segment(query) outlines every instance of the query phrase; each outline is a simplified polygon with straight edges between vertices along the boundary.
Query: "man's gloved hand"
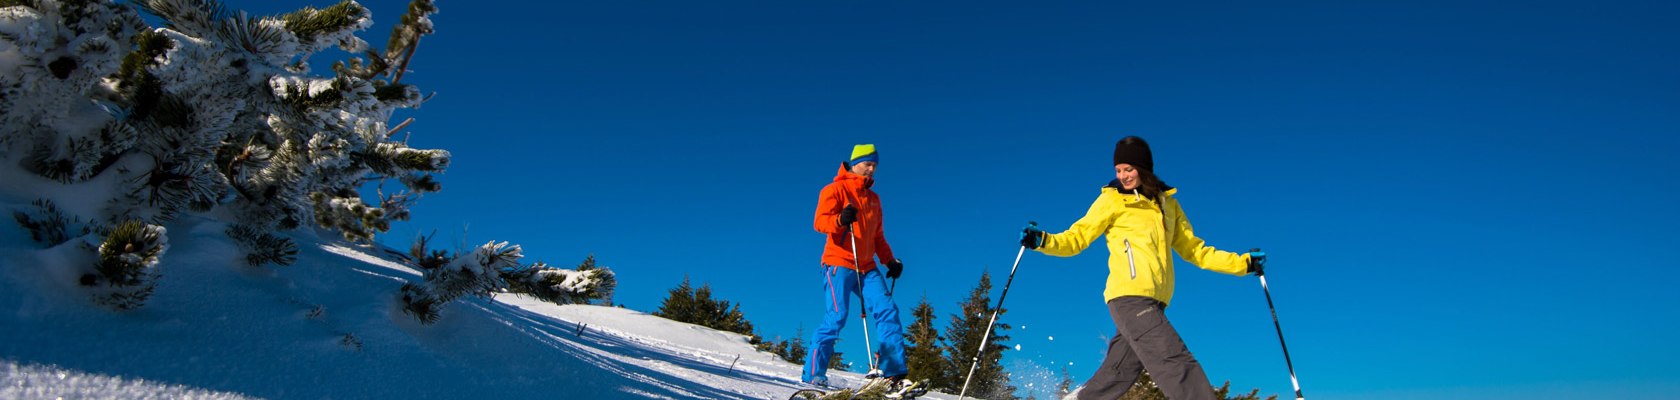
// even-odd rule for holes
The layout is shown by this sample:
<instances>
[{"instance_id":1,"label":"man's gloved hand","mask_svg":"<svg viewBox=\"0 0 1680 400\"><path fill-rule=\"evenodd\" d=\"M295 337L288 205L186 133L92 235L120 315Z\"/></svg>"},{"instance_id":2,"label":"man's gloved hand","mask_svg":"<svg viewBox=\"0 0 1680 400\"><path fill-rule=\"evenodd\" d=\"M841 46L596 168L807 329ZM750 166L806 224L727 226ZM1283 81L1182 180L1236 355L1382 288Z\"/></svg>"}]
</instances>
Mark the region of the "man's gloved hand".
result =
<instances>
[{"instance_id":1,"label":"man's gloved hand","mask_svg":"<svg viewBox=\"0 0 1680 400\"><path fill-rule=\"evenodd\" d=\"M1248 269L1249 273L1259 276L1264 275L1263 267L1266 260L1266 253L1257 248L1254 248L1244 255L1249 256Z\"/></svg>"},{"instance_id":2,"label":"man's gloved hand","mask_svg":"<svg viewBox=\"0 0 1680 400\"><path fill-rule=\"evenodd\" d=\"M853 205L848 205L840 211L839 223L842 228L848 228L852 223L857 221L858 209Z\"/></svg>"},{"instance_id":3,"label":"man's gloved hand","mask_svg":"<svg viewBox=\"0 0 1680 400\"><path fill-rule=\"evenodd\" d=\"M1036 222L1030 222L1028 226L1023 229L1020 240L1021 245L1029 249L1037 249L1043 245L1045 232L1041 230L1036 226Z\"/></svg>"},{"instance_id":4,"label":"man's gloved hand","mask_svg":"<svg viewBox=\"0 0 1680 400\"><path fill-rule=\"evenodd\" d=\"M894 259L886 263L887 270L886 277L890 279L895 279L899 278L903 270L903 264L901 259Z\"/></svg>"}]
</instances>

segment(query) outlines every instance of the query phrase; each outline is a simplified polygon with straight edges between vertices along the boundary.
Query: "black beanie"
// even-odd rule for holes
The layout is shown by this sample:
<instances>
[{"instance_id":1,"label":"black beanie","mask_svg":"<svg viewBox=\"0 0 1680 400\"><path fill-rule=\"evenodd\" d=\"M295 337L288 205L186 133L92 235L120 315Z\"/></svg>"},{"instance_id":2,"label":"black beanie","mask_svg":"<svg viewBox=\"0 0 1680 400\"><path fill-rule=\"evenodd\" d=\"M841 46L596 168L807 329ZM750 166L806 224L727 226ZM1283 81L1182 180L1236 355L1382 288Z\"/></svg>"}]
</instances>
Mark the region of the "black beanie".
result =
<instances>
[{"instance_id":1,"label":"black beanie","mask_svg":"<svg viewBox=\"0 0 1680 400\"><path fill-rule=\"evenodd\" d=\"M1133 136L1129 136L1122 139L1116 143L1113 158L1113 165L1126 164L1130 164L1137 168L1147 170L1154 172L1154 166L1151 151L1146 141L1139 137ZM1126 143L1131 139L1134 143Z\"/></svg>"}]
</instances>

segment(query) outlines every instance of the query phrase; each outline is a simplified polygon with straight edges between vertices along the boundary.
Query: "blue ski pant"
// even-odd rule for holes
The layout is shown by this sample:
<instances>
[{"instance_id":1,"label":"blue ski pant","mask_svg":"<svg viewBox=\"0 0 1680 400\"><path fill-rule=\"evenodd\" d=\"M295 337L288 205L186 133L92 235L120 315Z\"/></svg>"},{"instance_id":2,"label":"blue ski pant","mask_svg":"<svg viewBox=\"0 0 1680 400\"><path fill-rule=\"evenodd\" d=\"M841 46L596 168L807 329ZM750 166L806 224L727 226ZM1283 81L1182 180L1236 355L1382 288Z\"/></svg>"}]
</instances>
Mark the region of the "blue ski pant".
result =
<instances>
[{"instance_id":1,"label":"blue ski pant","mask_svg":"<svg viewBox=\"0 0 1680 400\"><path fill-rule=\"evenodd\" d=\"M814 333L801 378L805 382L811 382L818 377L826 378L828 362L834 352L834 344L849 317L849 305L853 296L861 296L863 308L875 328L871 333L878 338L875 351L879 358L878 367L884 376L895 376L907 374L904 350L903 330L898 314L898 309L889 294L887 280L878 268L862 274L847 268L824 265L822 302L825 312L821 323ZM868 362L870 356L866 354L859 357L852 357L853 362L859 361Z\"/></svg>"}]
</instances>

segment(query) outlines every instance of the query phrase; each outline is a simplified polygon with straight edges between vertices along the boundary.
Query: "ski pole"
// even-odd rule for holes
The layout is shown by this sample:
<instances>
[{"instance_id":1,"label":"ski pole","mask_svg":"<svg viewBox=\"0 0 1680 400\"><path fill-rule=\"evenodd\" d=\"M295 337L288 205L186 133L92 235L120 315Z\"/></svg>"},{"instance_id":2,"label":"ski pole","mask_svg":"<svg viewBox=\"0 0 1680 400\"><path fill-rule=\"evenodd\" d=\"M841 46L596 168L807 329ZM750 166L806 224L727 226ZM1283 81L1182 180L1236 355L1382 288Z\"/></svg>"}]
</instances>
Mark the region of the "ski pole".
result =
<instances>
[{"instance_id":1,"label":"ski pole","mask_svg":"<svg viewBox=\"0 0 1680 400\"><path fill-rule=\"evenodd\" d=\"M992 329L1007 293L1026 247L1021 246L1013 265L1008 279L999 299L998 304L989 322L980 346L972 360L971 366L959 395L959 400L966 398L966 392L985 348ZM1030 225L1036 225L1036 222L1030 222Z\"/></svg>"},{"instance_id":2,"label":"ski pole","mask_svg":"<svg viewBox=\"0 0 1680 400\"><path fill-rule=\"evenodd\" d=\"M1293 368L1281 328L1269 290L1263 268L1256 271L1256 275L1258 276L1267 300L1268 307L1270 310L1279 339L1295 392L1297 400L1305 400L1295 372ZM1260 252L1260 248L1253 248L1250 252Z\"/></svg>"},{"instance_id":3,"label":"ski pole","mask_svg":"<svg viewBox=\"0 0 1680 400\"><path fill-rule=\"evenodd\" d=\"M877 368L877 363L872 344L870 342L870 335L868 329L867 308L864 296L862 292L863 282L861 267L861 261L858 260L858 256L856 242L856 236L852 234L851 226L847 226L847 234L850 239L852 251L854 258L854 271L857 277L858 287L858 292L860 300L860 317L865 335L866 353L869 355L870 371L866 374L875 372Z\"/></svg>"}]
</instances>

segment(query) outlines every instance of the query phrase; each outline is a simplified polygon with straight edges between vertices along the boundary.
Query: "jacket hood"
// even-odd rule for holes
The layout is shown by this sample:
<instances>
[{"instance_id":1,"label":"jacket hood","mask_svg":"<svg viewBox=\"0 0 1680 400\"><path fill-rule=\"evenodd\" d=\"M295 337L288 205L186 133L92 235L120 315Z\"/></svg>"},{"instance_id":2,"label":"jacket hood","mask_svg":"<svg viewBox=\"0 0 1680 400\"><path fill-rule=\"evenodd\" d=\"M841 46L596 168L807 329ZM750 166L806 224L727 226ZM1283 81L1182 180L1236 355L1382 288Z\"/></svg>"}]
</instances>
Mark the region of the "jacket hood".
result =
<instances>
[{"instance_id":1,"label":"jacket hood","mask_svg":"<svg viewBox=\"0 0 1680 400\"><path fill-rule=\"evenodd\" d=\"M870 188L874 180L870 177L866 177L850 172L846 163L842 162L840 165L839 170L833 181L845 184L849 186L855 185L860 188Z\"/></svg>"}]
</instances>

